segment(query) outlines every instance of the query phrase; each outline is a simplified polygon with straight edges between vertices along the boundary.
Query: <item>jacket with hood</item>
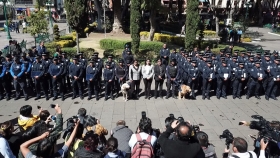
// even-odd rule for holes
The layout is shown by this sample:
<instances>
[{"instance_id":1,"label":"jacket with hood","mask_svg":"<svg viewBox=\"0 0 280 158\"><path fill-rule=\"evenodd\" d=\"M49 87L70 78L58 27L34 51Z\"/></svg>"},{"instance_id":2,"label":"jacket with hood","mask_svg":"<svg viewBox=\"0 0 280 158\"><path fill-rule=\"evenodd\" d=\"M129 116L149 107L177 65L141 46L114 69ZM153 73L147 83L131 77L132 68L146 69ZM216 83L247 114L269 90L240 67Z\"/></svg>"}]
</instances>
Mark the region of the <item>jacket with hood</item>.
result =
<instances>
[{"instance_id":1,"label":"jacket with hood","mask_svg":"<svg viewBox=\"0 0 280 158\"><path fill-rule=\"evenodd\" d=\"M25 130L29 127L34 126L32 125L40 119L39 116L35 115L33 115L30 117L25 117L21 115L18 117L18 122L19 126L20 126Z\"/></svg>"},{"instance_id":2,"label":"jacket with hood","mask_svg":"<svg viewBox=\"0 0 280 158\"><path fill-rule=\"evenodd\" d=\"M97 151L93 151L95 152L87 150L83 147L79 147L75 152L74 157L77 158L101 158L103 157L101 152Z\"/></svg>"}]
</instances>

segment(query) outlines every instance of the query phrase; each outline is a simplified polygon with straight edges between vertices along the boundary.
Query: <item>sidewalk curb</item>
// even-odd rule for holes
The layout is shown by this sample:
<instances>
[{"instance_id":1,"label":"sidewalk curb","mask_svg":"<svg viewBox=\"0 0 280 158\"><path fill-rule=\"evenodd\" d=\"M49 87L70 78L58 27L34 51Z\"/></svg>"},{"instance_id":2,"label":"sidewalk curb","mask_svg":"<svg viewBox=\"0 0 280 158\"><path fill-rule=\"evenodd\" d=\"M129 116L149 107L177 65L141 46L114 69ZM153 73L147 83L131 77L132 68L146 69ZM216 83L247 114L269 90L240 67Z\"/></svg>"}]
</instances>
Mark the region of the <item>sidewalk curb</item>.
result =
<instances>
[{"instance_id":1,"label":"sidewalk curb","mask_svg":"<svg viewBox=\"0 0 280 158\"><path fill-rule=\"evenodd\" d=\"M280 36L280 34L279 34L268 32L268 34L275 35L276 36Z\"/></svg>"}]
</instances>

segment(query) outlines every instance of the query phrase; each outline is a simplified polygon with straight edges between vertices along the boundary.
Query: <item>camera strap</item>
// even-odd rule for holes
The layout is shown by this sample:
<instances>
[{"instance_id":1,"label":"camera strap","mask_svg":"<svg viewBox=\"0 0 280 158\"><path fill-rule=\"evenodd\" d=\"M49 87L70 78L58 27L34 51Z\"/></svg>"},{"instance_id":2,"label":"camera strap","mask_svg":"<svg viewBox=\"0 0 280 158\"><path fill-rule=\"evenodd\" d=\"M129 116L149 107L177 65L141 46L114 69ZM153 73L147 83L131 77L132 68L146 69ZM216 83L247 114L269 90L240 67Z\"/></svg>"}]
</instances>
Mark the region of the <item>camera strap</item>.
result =
<instances>
[{"instance_id":1,"label":"camera strap","mask_svg":"<svg viewBox=\"0 0 280 158\"><path fill-rule=\"evenodd\" d=\"M237 158L241 158L240 157L235 155L231 155L231 157ZM253 158L253 156L251 152L247 152L251 155L250 156L249 158Z\"/></svg>"}]
</instances>

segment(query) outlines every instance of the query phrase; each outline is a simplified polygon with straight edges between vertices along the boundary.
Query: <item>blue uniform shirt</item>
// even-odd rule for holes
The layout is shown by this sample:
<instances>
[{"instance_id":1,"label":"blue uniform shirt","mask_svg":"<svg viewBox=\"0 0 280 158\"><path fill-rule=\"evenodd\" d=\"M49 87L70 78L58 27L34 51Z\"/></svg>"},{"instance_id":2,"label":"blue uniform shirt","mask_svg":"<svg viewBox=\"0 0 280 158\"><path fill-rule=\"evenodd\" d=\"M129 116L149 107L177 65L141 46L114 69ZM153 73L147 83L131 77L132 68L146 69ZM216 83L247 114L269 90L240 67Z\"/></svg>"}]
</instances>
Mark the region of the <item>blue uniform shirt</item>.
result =
<instances>
[{"instance_id":1,"label":"blue uniform shirt","mask_svg":"<svg viewBox=\"0 0 280 158\"><path fill-rule=\"evenodd\" d=\"M6 71L6 68L4 64L2 63L0 63L0 78L1 78L5 75Z\"/></svg>"},{"instance_id":2,"label":"blue uniform shirt","mask_svg":"<svg viewBox=\"0 0 280 158\"><path fill-rule=\"evenodd\" d=\"M89 66L87 66L86 71L86 75L89 77L85 78L89 81L90 79L94 80L97 79L98 69L98 68L94 66L92 68L89 64Z\"/></svg>"},{"instance_id":3,"label":"blue uniform shirt","mask_svg":"<svg viewBox=\"0 0 280 158\"><path fill-rule=\"evenodd\" d=\"M21 59L20 62L22 62L24 64L25 68L25 72L30 72L30 70L32 63L30 59L26 58L25 59Z\"/></svg>"},{"instance_id":4,"label":"blue uniform shirt","mask_svg":"<svg viewBox=\"0 0 280 158\"><path fill-rule=\"evenodd\" d=\"M24 64L20 63L22 62L17 63L15 62L11 65L10 72L13 78L14 77L16 76L17 77L21 77L25 71L25 67Z\"/></svg>"},{"instance_id":5,"label":"blue uniform shirt","mask_svg":"<svg viewBox=\"0 0 280 158\"><path fill-rule=\"evenodd\" d=\"M52 63L49 67L48 73L49 72L51 76L54 76L59 77L63 72L63 66L59 65L61 64L56 64Z\"/></svg>"},{"instance_id":6,"label":"blue uniform shirt","mask_svg":"<svg viewBox=\"0 0 280 158\"><path fill-rule=\"evenodd\" d=\"M104 79L104 81L106 81L113 80L115 75L115 73L113 69L112 68L106 69L108 68L104 69L103 75Z\"/></svg>"},{"instance_id":7,"label":"blue uniform shirt","mask_svg":"<svg viewBox=\"0 0 280 158\"><path fill-rule=\"evenodd\" d=\"M46 70L45 71L45 66L44 65L40 60L37 64L36 60L32 65L31 68L31 77L33 77L38 76L39 78L42 77Z\"/></svg>"},{"instance_id":8,"label":"blue uniform shirt","mask_svg":"<svg viewBox=\"0 0 280 158\"><path fill-rule=\"evenodd\" d=\"M78 64L74 64L74 63L70 65L69 68L69 75L72 77L77 76L75 77L82 78L83 72L83 65Z\"/></svg>"}]
</instances>

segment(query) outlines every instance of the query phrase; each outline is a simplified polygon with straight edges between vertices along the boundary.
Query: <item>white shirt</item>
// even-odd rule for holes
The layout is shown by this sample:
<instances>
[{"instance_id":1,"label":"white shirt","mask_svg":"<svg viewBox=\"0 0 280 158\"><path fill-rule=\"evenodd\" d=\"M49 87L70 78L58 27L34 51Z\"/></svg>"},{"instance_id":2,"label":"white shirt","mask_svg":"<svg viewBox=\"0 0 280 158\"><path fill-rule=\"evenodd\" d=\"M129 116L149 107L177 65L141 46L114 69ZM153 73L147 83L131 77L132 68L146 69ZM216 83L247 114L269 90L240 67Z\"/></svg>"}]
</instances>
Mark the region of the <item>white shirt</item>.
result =
<instances>
[{"instance_id":1,"label":"white shirt","mask_svg":"<svg viewBox=\"0 0 280 158\"><path fill-rule=\"evenodd\" d=\"M130 144L128 145L132 148L130 149L133 150L133 148L137 142L137 139L136 134L133 134L130 139L128 144ZM143 139L141 140L146 140L147 139L149 135L147 133L141 132L142 133L139 133L141 138ZM157 139L156 137L152 135L151 140L151 145L153 146L155 143Z\"/></svg>"},{"instance_id":2,"label":"white shirt","mask_svg":"<svg viewBox=\"0 0 280 158\"><path fill-rule=\"evenodd\" d=\"M13 154L6 139L5 139L2 137L0 137L0 152L4 157L5 158L16 158Z\"/></svg>"},{"instance_id":3,"label":"white shirt","mask_svg":"<svg viewBox=\"0 0 280 158\"><path fill-rule=\"evenodd\" d=\"M22 24L23 28L26 28L26 22L23 22Z\"/></svg>"},{"instance_id":4,"label":"white shirt","mask_svg":"<svg viewBox=\"0 0 280 158\"><path fill-rule=\"evenodd\" d=\"M256 154L254 153L256 152L250 151L245 153L232 153L232 155L236 155L237 156L240 158L250 158L250 156L249 152L252 154L252 158L258 158ZM263 149L262 151L261 149L259 158L265 158L265 153ZM227 158L235 158L231 156L230 156Z\"/></svg>"},{"instance_id":5,"label":"white shirt","mask_svg":"<svg viewBox=\"0 0 280 158\"><path fill-rule=\"evenodd\" d=\"M144 79L148 78L151 79L153 77L154 73L154 66L152 65L146 65L142 66L142 74Z\"/></svg>"}]
</instances>

